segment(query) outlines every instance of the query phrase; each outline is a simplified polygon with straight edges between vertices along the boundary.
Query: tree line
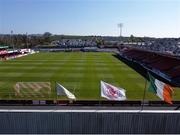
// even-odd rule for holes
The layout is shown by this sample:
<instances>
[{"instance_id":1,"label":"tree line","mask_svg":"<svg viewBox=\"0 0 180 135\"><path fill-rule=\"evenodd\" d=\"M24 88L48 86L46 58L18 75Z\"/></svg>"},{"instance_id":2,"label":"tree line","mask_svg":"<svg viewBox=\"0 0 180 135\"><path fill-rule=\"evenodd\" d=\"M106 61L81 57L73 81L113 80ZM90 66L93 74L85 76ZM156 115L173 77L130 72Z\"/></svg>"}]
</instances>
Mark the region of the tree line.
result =
<instances>
[{"instance_id":1,"label":"tree line","mask_svg":"<svg viewBox=\"0 0 180 135\"><path fill-rule=\"evenodd\" d=\"M48 32L43 33L45 34L33 34L29 35L23 34L6 34L0 35L0 45L3 46L1 45L6 45L10 47L11 49L14 45L15 47L16 48L30 48L38 46L36 45L50 44L51 40L51 38L50 40L52 34Z\"/></svg>"},{"instance_id":2,"label":"tree line","mask_svg":"<svg viewBox=\"0 0 180 135\"><path fill-rule=\"evenodd\" d=\"M32 34L28 35L24 34L14 34L12 35L8 34L4 34L0 35L0 45L7 45L11 48L13 48L13 46L18 49L19 48L30 48L39 47L45 45L46 45L50 46L52 41L56 40L69 39L81 39L85 40L92 39L96 42L98 46L101 45L108 44L112 44L108 41L114 40L118 42L114 44L116 44L120 41L127 42L144 42L145 37L136 37L132 35L129 37L113 37L93 36L84 36L66 35L53 35L49 32L45 32L44 34Z\"/></svg>"}]
</instances>

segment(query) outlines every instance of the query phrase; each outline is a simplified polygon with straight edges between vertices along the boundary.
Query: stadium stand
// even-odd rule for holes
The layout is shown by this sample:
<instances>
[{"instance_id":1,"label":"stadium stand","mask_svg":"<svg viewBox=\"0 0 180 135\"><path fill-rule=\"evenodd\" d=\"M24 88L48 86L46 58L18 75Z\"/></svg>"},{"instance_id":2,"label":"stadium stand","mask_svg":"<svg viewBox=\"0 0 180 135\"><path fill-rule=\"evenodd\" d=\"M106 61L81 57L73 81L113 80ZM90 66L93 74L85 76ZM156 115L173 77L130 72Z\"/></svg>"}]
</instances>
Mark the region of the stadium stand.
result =
<instances>
[{"instance_id":1,"label":"stadium stand","mask_svg":"<svg viewBox=\"0 0 180 135\"><path fill-rule=\"evenodd\" d=\"M0 44L0 60L2 61L10 59L14 59L15 58L24 56L29 53L32 52L30 53L34 52L30 49L9 49L9 46L1 46Z\"/></svg>"},{"instance_id":2,"label":"stadium stand","mask_svg":"<svg viewBox=\"0 0 180 135\"><path fill-rule=\"evenodd\" d=\"M176 38L158 38L160 39L155 39L152 41L146 40L148 41L146 41L142 44L133 44L133 47L140 49L152 51L160 53L169 54L176 56L178 56L179 58L180 54L180 39Z\"/></svg>"},{"instance_id":3,"label":"stadium stand","mask_svg":"<svg viewBox=\"0 0 180 135\"><path fill-rule=\"evenodd\" d=\"M155 52L150 51L146 51L142 49L132 48L127 48L125 49L120 49L120 56L127 60L128 61L141 66L145 69L144 72L153 72L151 73L158 75L156 76L160 77L160 80L163 79L171 85L179 87L180 85L180 66L179 68L180 63L180 59L171 55L166 55ZM145 76L146 73L144 73Z\"/></svg>"},{"instance_id":4,"label":"stadium stand","mask_svg":"<svg viewBox=\"0 0 180 135\"><path fill-rule=\"evenodd\" d=\"M7 46L1 46L0 44L0 56L1 60L4 60L6 55L8 54L7 48L9 47Z\"/></svg>"},{"instance_id":5,"label":"stadium stand","mask_svg":"<svg viewBox=\"0 0 180 135\"><path fill-rule=\"evenodd\" d=\"M62 40L57 40L52 42L51 44L60 47L58 48L63 48L76 47L74 48L83 47L95 47L97 45L95 41L91 39L87 40L86 38L86 40L80 39L60 39Z\"/></svg>"}]
</instances>

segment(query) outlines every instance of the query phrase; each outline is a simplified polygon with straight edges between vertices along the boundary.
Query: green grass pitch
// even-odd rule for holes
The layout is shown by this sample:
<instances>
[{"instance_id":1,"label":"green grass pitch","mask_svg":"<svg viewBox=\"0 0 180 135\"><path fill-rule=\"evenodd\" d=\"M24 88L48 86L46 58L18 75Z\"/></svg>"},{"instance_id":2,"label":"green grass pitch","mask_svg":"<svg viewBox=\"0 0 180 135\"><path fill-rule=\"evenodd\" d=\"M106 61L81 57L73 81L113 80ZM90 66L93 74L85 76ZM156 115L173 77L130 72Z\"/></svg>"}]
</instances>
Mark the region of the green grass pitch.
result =
<instances>
[{"instance_id":1,"label":"green grass pitch","mask_svg":"<svg viewBox=\"0 0 180 135\"><path fill-rule=\"evenodd\" d=\"M100 96L100 79L106 82L125 89L127 96L128 100L142 100L145 84L145 79L140 75L132 69L122 62L113 56L113 53L106 53L94 52L96 53L88 52L63 52L61 53L38 53L34 54L8 61L0 62L0 99L67 99L66 97L56 96L55 87L55 82L59 82L61 84L73 93L74 93L78 100L104 100ZM20 97L16 96L15 95L14 85L18 82L51 82L51 94L46 97L36 96L33 90L29 91L24 90L23 92L24 96ZM160 100L155 95L149 92L146 92L146 100ZM177 100L180 99L180 90L175 89L175 92L172 98Z\"/></svg>"}]
</instances>

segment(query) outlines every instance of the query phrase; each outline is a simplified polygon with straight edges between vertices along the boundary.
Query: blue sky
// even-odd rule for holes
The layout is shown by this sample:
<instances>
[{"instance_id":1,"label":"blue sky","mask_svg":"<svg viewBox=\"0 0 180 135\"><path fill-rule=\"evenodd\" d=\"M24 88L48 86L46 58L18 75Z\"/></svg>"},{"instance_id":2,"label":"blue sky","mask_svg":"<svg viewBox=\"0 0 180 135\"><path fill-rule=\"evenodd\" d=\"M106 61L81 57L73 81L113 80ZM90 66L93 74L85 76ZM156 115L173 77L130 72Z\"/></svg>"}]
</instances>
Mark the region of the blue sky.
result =
<instances>
[{"instance_id":1,"label":"blue sky","mask_svg":"<svg viewBox=\"0 0 180 135\"><path fill-rule=\"evenodd\" d=\"M0 33L10 33L11 29L16 33L43 33L48 31L54 34L87 35L100 35L119 36L119 31L117 25L120 21L124 24L123 31L123 36L128 36L132 34L135 36L167 37L180 37L180 0L0 0Z\"/></svg>"}]
</instances>

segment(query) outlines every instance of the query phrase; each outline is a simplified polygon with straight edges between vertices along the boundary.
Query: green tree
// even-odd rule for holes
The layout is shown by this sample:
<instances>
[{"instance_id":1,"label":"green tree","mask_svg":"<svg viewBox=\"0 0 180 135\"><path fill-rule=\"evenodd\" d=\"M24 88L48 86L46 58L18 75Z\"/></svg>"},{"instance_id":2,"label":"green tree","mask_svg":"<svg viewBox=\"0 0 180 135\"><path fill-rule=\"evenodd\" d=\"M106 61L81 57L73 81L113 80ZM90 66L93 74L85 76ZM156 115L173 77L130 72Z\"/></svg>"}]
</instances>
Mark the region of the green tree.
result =
<instances>
[{"instance_id":1,"label":"green tree","mask_svg":"<svg viewBox=\"0 0 180 135\"><path fill-rule=\"evenodd\" d=\"M51 42L50 38L52 34L49 32L45 32L43 35L44 40L44 44L49 44Z\"/></svg>"}]
</instances>

